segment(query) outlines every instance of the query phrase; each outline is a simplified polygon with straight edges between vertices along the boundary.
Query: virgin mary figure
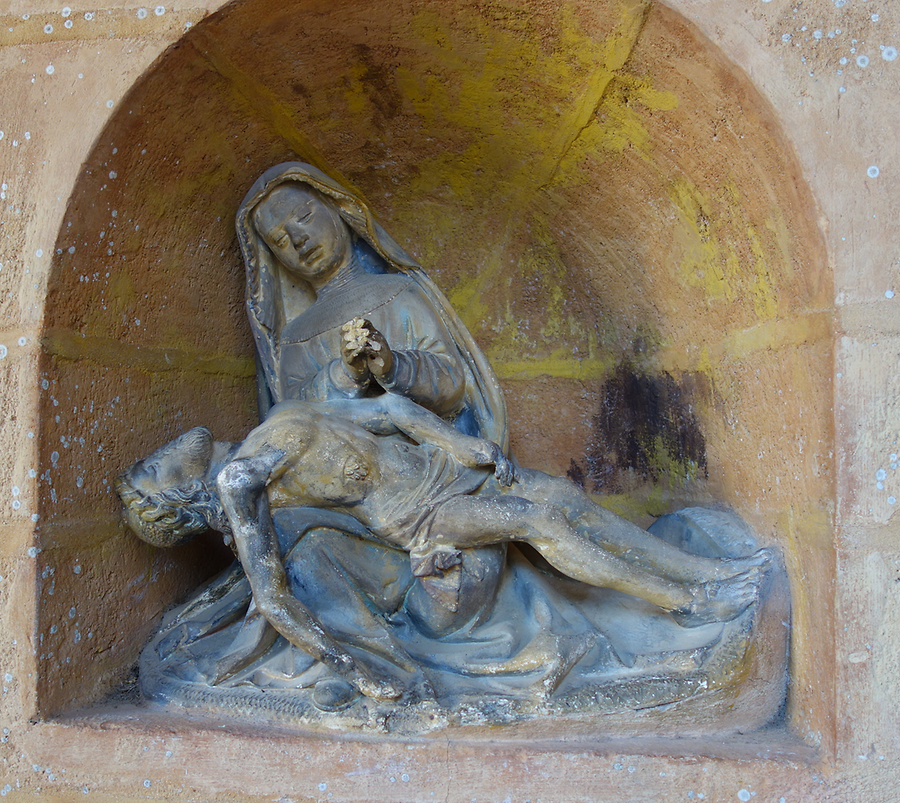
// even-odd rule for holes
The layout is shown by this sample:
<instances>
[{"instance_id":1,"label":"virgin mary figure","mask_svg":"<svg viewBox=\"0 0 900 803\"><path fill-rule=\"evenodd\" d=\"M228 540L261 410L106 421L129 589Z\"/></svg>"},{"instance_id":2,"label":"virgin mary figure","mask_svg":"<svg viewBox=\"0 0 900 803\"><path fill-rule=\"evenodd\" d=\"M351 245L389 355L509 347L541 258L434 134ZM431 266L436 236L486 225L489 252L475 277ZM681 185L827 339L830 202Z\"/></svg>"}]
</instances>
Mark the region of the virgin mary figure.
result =
<instances>
[{"instance_id":1,"label":"virgin mary figure","mask_svg":"<svg viewBox=\"0 0 900 803\"><path fill-rule=\"evenodd\" d=\"M263 418L271 405L287 399L318 401L391 392L406 396L453 423L463 433L484 437L508 449L508 426L504 399L497 380L486 358L445 297L413 258L395 242L374 217L366 203L316 167L297 161L272 166L252 185L236 213L236 230L246 268L246 306L257 350L259 416ZM490 599L505 558L504 546L465 551L462 563L446 578L432 574L414 582L409 604L422 625L433 633L445 632L472 618ZM362 360L345 349L341 326L351 319L366 319L380 345L379 360ZM449 605L445 586L448 581L453 587ZM355 522L347 522L347 532L355 530Z\"/></svg>"}]
</instances>

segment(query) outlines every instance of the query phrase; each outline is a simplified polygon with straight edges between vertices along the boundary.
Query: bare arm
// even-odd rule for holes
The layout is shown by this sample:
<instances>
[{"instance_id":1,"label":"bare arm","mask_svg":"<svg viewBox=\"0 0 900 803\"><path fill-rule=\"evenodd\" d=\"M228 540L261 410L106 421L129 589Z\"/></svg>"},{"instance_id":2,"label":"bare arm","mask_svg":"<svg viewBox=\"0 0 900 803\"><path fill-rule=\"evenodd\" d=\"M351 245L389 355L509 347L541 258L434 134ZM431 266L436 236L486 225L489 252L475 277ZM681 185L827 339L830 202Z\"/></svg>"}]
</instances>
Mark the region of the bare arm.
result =
<instances>
[{"instance_id":1,"label":"bare arm","mask_svg":"<svg viewBox=\"0 0 900 803\"><path fill-rule=\"evenodd\" d=\"M417 443L434 445L448 452L463 464L472 467L493 465L498 479L505 485L510 485L518 478L514 465L503 453L498 445L486 439L465 435L433 413L407 398L393 393L386 393L377 397L353 400L338 400L311 405L318 411L344 418L374 434L385 435L401 431Z\"/></svg>"},{"instance_id":2,"label":"bare arm","mask_svg":"<svg viewBox=\"0 0 900 803\"><path fill-rule=\"evenodd\" d=\"M218 491L232 530L240 561L249 581L257 607L274 628L293 644L325 664L367 696L385 699L396 699L401 693L390 684L373 680L357 666L350 654L324 630L307 608L294 597L289 588L267 502L266 487L272 475L284 461L285 452L272 448L255 455L236 459L224 466L217 478Z\"/></svg>"}]
</instances>

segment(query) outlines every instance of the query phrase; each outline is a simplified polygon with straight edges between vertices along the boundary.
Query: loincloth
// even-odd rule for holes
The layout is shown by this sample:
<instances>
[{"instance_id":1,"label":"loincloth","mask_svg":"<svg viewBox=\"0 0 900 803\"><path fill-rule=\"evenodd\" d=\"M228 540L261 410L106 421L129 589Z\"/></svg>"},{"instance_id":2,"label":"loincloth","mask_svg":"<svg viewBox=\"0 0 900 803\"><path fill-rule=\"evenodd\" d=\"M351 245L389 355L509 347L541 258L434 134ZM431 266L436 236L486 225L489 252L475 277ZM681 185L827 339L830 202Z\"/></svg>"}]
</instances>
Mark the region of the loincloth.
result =
<instances>
[{"instance_id":1,"label":"loincloth","mask_svg":"<svg viewBox=\"0 0 900 803\"><path fill-rule=\"evenodd\" d=\"M396 505L385 516L387 524L371 528L376 535L394 545L399 545L409 553L412 574L419 578L425 590L441 604L451 610L457 610L461 577L462 551L452 546L434 543L434 522L442 506L452 499L469 494L478 489L491 475L488 470L466 467L442 449L435 447L426 447L429 452L429 462L426 476L416 489L396 500Z\"/></svg>"}]
</instances>

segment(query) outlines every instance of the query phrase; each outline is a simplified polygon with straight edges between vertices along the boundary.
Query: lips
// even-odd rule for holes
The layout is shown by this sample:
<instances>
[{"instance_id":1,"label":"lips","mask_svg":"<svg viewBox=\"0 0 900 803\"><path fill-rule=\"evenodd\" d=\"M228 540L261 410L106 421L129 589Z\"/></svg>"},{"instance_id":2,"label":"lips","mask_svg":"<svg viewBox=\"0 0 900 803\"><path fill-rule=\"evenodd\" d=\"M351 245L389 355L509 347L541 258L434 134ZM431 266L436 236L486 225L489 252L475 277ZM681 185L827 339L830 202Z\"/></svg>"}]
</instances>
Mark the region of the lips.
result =
<instances>
[{"instance_id":1,"label":"lips","mask_svg":"<svg viewBox=\"0 0 900 803\"><path fill-rule=\"evenodd\" d=\"M317 244L311 248L303 252L299 255L301 260L308 265L313 260L321 250L322 246Z\"/></svg>"}]
</instances>

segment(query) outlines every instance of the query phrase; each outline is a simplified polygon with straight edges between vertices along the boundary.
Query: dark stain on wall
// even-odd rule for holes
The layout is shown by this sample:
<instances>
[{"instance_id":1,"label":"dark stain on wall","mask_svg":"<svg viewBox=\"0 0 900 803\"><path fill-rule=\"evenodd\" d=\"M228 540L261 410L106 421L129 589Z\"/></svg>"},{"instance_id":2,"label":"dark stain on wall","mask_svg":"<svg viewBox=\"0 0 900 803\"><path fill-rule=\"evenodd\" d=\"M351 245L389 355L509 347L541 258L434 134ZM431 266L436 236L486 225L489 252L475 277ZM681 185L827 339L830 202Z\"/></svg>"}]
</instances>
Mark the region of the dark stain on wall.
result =
<instances>
[{"instance_id":1,"label":"dark stain on wall","mask_svg":"<svg viewBox=\"0 0 900 803\"><path fill-rule=\"evenodd\" d=\"M682 485L689 480L708 477L706 443L693 409L696 385L695 377L688 375L677 381L668 373L649 373L626 360L619 364L605 382L600 395L600 407L592 422L592 437L586 448L583 462L572 461L568 474L571 480L593 492L610 494L626 492L645 482L666 482L669 486Z\"/></svg>"}]
</instances>

